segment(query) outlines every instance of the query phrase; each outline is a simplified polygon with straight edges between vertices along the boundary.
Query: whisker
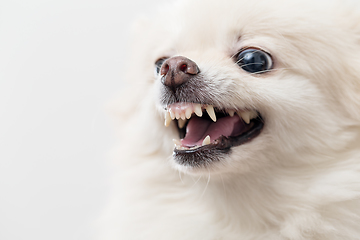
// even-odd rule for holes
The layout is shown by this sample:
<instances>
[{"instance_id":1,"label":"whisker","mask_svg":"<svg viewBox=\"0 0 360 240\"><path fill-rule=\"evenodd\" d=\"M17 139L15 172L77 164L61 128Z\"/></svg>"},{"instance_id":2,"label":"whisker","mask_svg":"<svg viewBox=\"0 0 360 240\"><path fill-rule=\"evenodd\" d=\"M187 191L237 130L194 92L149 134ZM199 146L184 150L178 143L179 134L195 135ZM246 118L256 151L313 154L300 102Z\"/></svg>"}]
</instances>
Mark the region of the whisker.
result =
<instances>
[{"instance_id":1,"label":"whisker","mask_svg":"<svg viewBox=\"0 0 360 240\"><path fill-rule=\"evenodd\" d=\"M262 71L261 71L254 73L248 73L251 75L255 75L263 73L275 71L280 70L295 70L298 68L276 68L274 69L270 69Z\"/></svg>"},{"instance_id":2,"label":"whisker","mask_svg":"<svg viewBox=\"0 0 360 240\"><path fill-rule=\"evenodd\" d=\"M224 191L226 194L226 189L224 181L222 174L220 174L220 176L221 178Z\"/></svg>"},{"instance_id":3,"label":"whisker","mask_svg":"<svg viewBox=\"0 0 360 240\"><path fill-rule=\"evenodd\" d=\"M220 175L222 182L224 193L226 200L228 197L227 193L226 188L222 174L220 174Z\"/></svg>"},{"instance_id":4,"label":"whisker","mask_svg":"<svg viewBox=\"0 0 360 240\"><path fill-rule=\"evenodd\" d=\"M184 184L181 174L181 172L182 171L178 170L179 174L179 177L182 183Z\"/></svg>"},{"instance_id":5,"label":"whisker","mask_svg":"<svg viewBox=\"0 0 360 240\"><path fill-rule=\"evenodd\" d=\"M208 174L208 179L204 189L200 197L200 199L203 197L208 187L210 180L210 170L208 170L209 176Z\"/></svg>"},{"instance_id":6,"label":"whisker","mask_svg":"<svg viewBox=\"0 0 360 240\"><path fill-rule=\"evenodd\" d=\"M233 58L240 53L239 51L235 53L230 57L232 59Z\"/></svg>"},{"instance_id":7,"label":"whisker","mask_svg":"<svg viewBox=\"0 0 360 240\"><path fill-rule=\"evenodd\" d=\"M190 188L192 188L198 183L202 176L199 176L199 177L195 182ZM192 178L193 180L195 179L193 178Z\"/></svg>"}]
</instances>

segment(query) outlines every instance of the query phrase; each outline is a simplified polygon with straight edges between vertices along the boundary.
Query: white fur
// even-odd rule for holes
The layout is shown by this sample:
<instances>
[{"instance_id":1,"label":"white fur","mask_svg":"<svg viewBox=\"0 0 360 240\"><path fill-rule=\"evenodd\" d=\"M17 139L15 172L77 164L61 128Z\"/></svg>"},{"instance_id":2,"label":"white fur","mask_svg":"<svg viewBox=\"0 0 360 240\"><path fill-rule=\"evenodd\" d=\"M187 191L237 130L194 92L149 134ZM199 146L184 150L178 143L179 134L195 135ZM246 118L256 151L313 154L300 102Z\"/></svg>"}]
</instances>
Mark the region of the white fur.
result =
<instances>
[{"instance_id":1,"label":"white fur","mask_svg":"<svg viewBox=\"0 0 360 240\"><path fill-rule=\"evenodd\" d=\"M114 186L112 198L100 221L100 239L203 240L286 240L311 240L360 239L360 14L357 7L343 1L265 0L252 1L240 0L196 0L180 2L169 8L163 8L153 21L139 22L134 40L134 49L127 79L130 85L118 107L121 139L120 147L116 151L114 164L120 169L114 174ZM159 57L176 55L185 56L196 62L206 78L206 88L204 92L211 93L217 104L225 108L236 107L249 107L257 109L265 120L265 126L261 134L250 142L234 148L230 156L206 168L194 168L181 166L172 160L173 138L178 138L174 126L167 128L163 125L164 110L159 106L159 94L160 80L153 76L154 63ZM262 75L251 75L240 69L230 57L242 48L250 46L264 49L273 56L275 63L273 71Z\"/></svg>"}]
</instances>

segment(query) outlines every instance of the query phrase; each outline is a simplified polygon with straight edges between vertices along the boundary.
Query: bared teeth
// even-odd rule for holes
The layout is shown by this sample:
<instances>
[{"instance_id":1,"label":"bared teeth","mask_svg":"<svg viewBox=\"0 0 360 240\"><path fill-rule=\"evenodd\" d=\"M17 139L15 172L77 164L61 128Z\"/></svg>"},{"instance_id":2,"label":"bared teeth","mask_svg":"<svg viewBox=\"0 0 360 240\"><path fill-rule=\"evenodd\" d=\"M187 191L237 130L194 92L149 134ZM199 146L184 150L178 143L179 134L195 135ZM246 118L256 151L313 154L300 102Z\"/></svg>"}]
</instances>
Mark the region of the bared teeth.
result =
<instances>
[{"instance_id":1,"label":"bared teeth","mask_svg":"<svg viewBox=\"0 0 360 240\"><path fill-rule=\"evenodd\" d=\"M249 124L251 120L252 119L256 118L258 115L259 114L255 111L240 111L236 113L243 119L245 123Z\"/></svg>"},{"instance_id":2,"label":"bared teeth","mask_svg":"<svg viewBox=\"0 0 360 240\"><path fill-rule=\"evenodd\" d=\"M181 119L184 120L186 119L185 113L181 113L180 116Z\"/></svg>"},{"instance_id":3,"label":"bared teeth","mask_svg":"<svg viewBox=\"0 0 360 240\"><path fill-rule=\"evenodd\" d=\"M245 121L245 123L249 124L250 122L250 112L248 111L240 111L239 113L238 111L238 115Z\"/></svg>"},{"instance_id":4,"label":"bared teeth","mask_svg":"<svg viewBox=\"0 0 360 240\"><path fill-rule=\"evenodd\" d=\"M197 116L200 117L202 116L202 109L200 104L195 104L194 107L194 111Z\"/></svg>"},{"instance_id":5,"label":"bared teeth","mask_svg":"<svg viewBox=\"0 0 360 240\"><path fill-rule=\"evenodd\" d=\"M211 119L215 122L216 122L217 118L216 120L215 110L214 112L214 107L212 105L208 105L206 108L206 110Z\"/></svg>"},{"instance_id":6,"label":"bared teeth","mask_svg":"<svg viewBox=\"0 0 360 240\"><path fill-rule=\"evenodd\" d=\"M170 125L172 120L177 119L179 128L183 128L188 120L189 120L194 112L197 117L202 117L203 113L203 109L205 110L213 122L217 122L216 112L215 114L214 106L210 105L202 105L198 103L176 103L176 104L168 106L168 109L164 116L165 118L164 124L166 127ZM240 118L242 118L245 123L248 124L250 123L251 119L258 117L257 111L244 109L236 111L234 110L225 110L232 118L236 112Z\"/></svg>"},{"instance_id":7,"label":"bared teeth","mask_svg":"<svg viewBox=\"0 0 360 240\"><path fill-rule=\"evenodd\" d=\"M175 113L170 109L169 111L171 119L174 120L175 118Z\"/></svg>"},{"instance_id":8,"label":"bared teeth","mask_svg":"<svg viewBox=\"0 0 360 240\"><path fill-rule=\"evenodd\" d=\"M211 140L209 135L207 135L204 140L203 139L202 146L203 146L207 145L211 143Z\"/></svg>"},{"instance_id":9,"label":"bared teeth","mask_svg":"<svg viewBox=\"0 0 360 240\"><path fill-rule=\"evenodd\" d=\"M191 108L187 108L185 112L186 119L190 119L193 112Z\"/></svg>"},{"instance_id":10,"label":"bared teeth","mask_svg":"<svg viewBox=\"0 0 360 240\"><path fill-rule=\"evenodd\" d=\"M169 112L167 111L165 114L165 123L164 123L167 128L170 124L172 120Z\"/></svg>"},{"instance_id":11,"label":"bared teeth","mask_svg":"<svg viewBox=\"0 0 360 240\"><path fill-rule=\"evenodd\" d=\"M233 117L235 112L236 111L230 110L227 111L230 116Z\"/></svg>"},{"instance_id":12,"label":"bared teeth","mask_svg":"<svg viewBox=\"0 0 360 240\"><path fill-rule=\"evenodd\" d=\"M178 127L181 129L184 127L187 121L188 120L179 119L178 122Z\"/></svg>"}]
</instances>

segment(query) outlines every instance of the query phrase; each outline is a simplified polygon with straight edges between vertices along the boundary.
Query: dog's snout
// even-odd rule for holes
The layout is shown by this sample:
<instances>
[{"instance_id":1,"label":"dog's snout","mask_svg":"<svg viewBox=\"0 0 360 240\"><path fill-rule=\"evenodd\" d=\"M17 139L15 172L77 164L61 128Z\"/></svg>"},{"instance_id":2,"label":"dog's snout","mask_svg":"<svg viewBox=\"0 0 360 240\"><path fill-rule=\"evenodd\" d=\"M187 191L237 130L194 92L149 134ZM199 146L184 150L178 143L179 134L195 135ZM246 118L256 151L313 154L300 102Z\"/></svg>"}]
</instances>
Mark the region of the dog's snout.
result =
<instances>
[{"instance_id":1,"label":"dog's snout","mask_svg":"<svg viewBox=\"0 0 360 240\"><path fill-rule=\"evenodd\" d=\"M197 75L200 71L196 63L189 59L185 57L181 56L177 56L168 59L163 63L160 70L160 74L162 77L162 83L166 86L174 90L181 85L189 80L193 75Z\"/></svg>"}]
</instances>

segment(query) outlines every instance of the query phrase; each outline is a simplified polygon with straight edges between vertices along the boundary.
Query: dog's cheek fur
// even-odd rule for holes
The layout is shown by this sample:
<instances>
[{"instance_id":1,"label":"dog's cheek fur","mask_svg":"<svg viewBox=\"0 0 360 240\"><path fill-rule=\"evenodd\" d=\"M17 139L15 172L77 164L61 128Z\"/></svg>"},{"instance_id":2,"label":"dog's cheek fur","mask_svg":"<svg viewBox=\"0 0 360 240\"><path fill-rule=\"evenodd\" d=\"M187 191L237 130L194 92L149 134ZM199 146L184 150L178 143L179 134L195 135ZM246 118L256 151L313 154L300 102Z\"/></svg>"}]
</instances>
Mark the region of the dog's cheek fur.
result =
<instances>
[{"instance_id":1,"label":"dog's cheek fur","mask_svg":"<svg viewBox=\"0 0 360 240\"><path fill-rule=\"evenodd\" d=\"M360 63L357 56L360 52L360 45L355 43L356 37L355 33L347 29L334 30L328 29L318 33L314 31L306 32L294 38L293 33L283 33L283 36L290 35L292 36L291 44L286 51L279 52L283 67L291 70L296 74L300 74L309 79L317 86L322 96L326 97L325 101L330 105L330 110L335 111L343 117L345 121L352 119L358 122L359 118L360 85L358 78L360 72L358 66ZM304 34L308 37L303 38Z\"/></svg>"}]
</instances>

